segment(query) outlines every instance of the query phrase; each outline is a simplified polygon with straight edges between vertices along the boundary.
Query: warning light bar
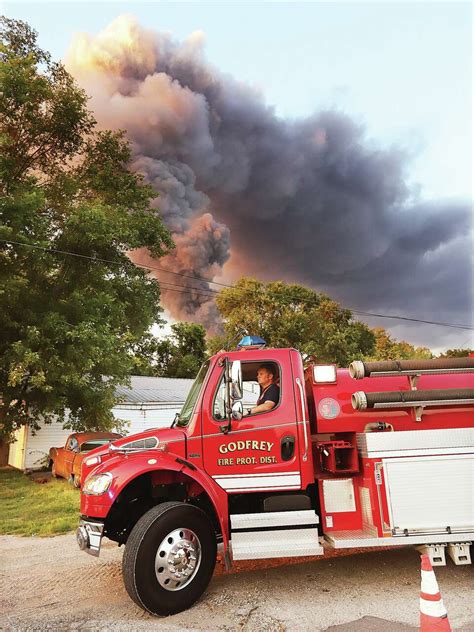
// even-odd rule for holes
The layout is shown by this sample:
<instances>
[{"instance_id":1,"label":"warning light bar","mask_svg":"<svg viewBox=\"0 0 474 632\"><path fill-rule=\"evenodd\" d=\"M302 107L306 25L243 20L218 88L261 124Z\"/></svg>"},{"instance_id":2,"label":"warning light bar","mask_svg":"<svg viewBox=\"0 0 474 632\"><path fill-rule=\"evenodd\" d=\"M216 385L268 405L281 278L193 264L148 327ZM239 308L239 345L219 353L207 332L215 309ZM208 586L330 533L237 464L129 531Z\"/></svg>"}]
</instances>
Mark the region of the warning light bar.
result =
<instances>
[{"instance_id":1,"label":"warning light bar","mask_svg":"<svg viewBox=\"0 0 474 632\"><path fill-rule=\"evenodd\" d=\"M266 341L261 338L262 337L257 336L253 336L247 335L239 342L237 346L239 350L245 350L260 349L266 346Z\"/></svg>"}]
</instances>

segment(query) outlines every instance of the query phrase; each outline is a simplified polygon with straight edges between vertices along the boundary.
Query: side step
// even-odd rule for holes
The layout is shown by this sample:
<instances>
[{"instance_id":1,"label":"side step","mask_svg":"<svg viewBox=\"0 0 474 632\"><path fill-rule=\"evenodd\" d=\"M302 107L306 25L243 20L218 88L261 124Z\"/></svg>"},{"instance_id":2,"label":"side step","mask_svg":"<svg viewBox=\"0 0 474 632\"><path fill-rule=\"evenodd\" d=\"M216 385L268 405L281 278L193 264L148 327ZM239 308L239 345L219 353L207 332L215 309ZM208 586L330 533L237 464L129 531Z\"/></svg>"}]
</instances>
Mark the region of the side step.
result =
<instances>
[{"instance_id":1,"label":"side step","mask_svg":"<svg viewBox=\"0 0 474 632\"><path fill-rule=\"evenodd\" d=\"M248 514L234 514L230 515L232 556L234 560L257 559L287 557L316 556L324 554L323 548L319 543L317 526L319 519L314 510L300 510L296 511L267 512Z\"/></svg>"}]
</instances>

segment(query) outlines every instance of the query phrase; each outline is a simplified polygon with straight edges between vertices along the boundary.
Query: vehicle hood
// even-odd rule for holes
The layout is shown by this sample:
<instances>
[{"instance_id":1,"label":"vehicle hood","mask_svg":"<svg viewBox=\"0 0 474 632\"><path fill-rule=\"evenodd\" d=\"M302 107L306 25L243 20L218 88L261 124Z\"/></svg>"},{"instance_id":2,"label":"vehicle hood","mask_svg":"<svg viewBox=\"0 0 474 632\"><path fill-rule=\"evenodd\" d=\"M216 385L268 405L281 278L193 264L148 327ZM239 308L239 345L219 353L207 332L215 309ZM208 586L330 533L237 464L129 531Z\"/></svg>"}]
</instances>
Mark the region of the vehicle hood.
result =
<instances>
[{"instance_id":1,"label":"vehicle hood","mask_svg":"<svg viewBox=\"0 0 474 632\"><path fill-rule=\"evenodd\" d=\"M180 429L174 428L150 429L146 431L127 436L117 440L113 441L105 446L101 446L87 453L82 461L81 480L85 480L88 475L98 464L106 461L119 453L110 449L111 446L118 448L139 440L156 437L159 442L157 448L150 450L143 450L143 452L155 452L156 449L174 453L182 457L186 457L185 433ZM97 461L89 466L87 463L93 457L97 457Z\"/></svg>"},{"instance_id":2,"label":"vehicle hood","mask_svg":"<svg viewBox=\"0 0 474 632\"><path fill-rule=\"evenodd\" d=\"M150 429L146 431L123 437L111 443L116 447L119 447L135 441L154 437L158 438L160 447L164 444L168 445L181 442L185 440L185 434L180 428L157 428L153 429ZM107 452L108 450L108 446L106 446Z\"/></svg>"}]
</instances>

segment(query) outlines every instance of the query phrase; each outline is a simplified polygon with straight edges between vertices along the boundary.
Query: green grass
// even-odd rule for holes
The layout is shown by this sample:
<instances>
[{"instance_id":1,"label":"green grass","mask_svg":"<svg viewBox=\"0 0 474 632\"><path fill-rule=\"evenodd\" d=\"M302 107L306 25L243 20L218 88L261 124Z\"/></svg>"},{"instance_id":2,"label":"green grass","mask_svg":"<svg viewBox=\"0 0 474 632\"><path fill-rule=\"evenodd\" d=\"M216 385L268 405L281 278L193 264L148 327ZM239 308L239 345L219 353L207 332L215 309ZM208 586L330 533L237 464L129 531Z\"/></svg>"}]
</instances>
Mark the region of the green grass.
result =
<instances>
[{"instance_id":1,"label":"green grass","mask_svg":"<svg viewBox=\"0 0 474 632\"><path fill-rule=\"evenodd\" d=\"M49 536L69 532L77 527L79 515L80 492L64 479L52 479L48 482L43 484L36 483L22 473L10 468L0 468L0 535L9 534L27 536Z\"/></svg>"}]
</instances>

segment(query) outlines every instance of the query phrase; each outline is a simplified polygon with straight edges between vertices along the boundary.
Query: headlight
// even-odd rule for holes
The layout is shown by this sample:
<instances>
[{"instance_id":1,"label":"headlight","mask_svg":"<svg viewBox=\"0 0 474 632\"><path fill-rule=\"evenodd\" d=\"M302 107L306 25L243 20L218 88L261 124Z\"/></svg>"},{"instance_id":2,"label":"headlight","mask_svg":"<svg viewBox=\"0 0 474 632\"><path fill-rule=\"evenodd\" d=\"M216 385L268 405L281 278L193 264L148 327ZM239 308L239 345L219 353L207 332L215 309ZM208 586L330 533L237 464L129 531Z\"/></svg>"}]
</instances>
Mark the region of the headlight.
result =
<instances>
[{"instance_id":1,"label":"headlight","mask_svg":"<svg viewBox=\"0 0 474 632\"><path fill-rule=\"evenodd\" d=\"M84 460L87 467L90 467L101 463L101 457L99 456L94 456Z\"/></svg>"},{"instance_id":2,"label":"headlight","mask_svg":"<svg viewBox=\"0 0 474 632\"><path fill-rule=\"evenodd\" d=\"M93 495L100 495L106 492L109 488L111 484L112 480L112 474L107 472L105 473L89 476L88 476L83 486L82 491L83 493Z\"/></svg>"}]
</instances>

